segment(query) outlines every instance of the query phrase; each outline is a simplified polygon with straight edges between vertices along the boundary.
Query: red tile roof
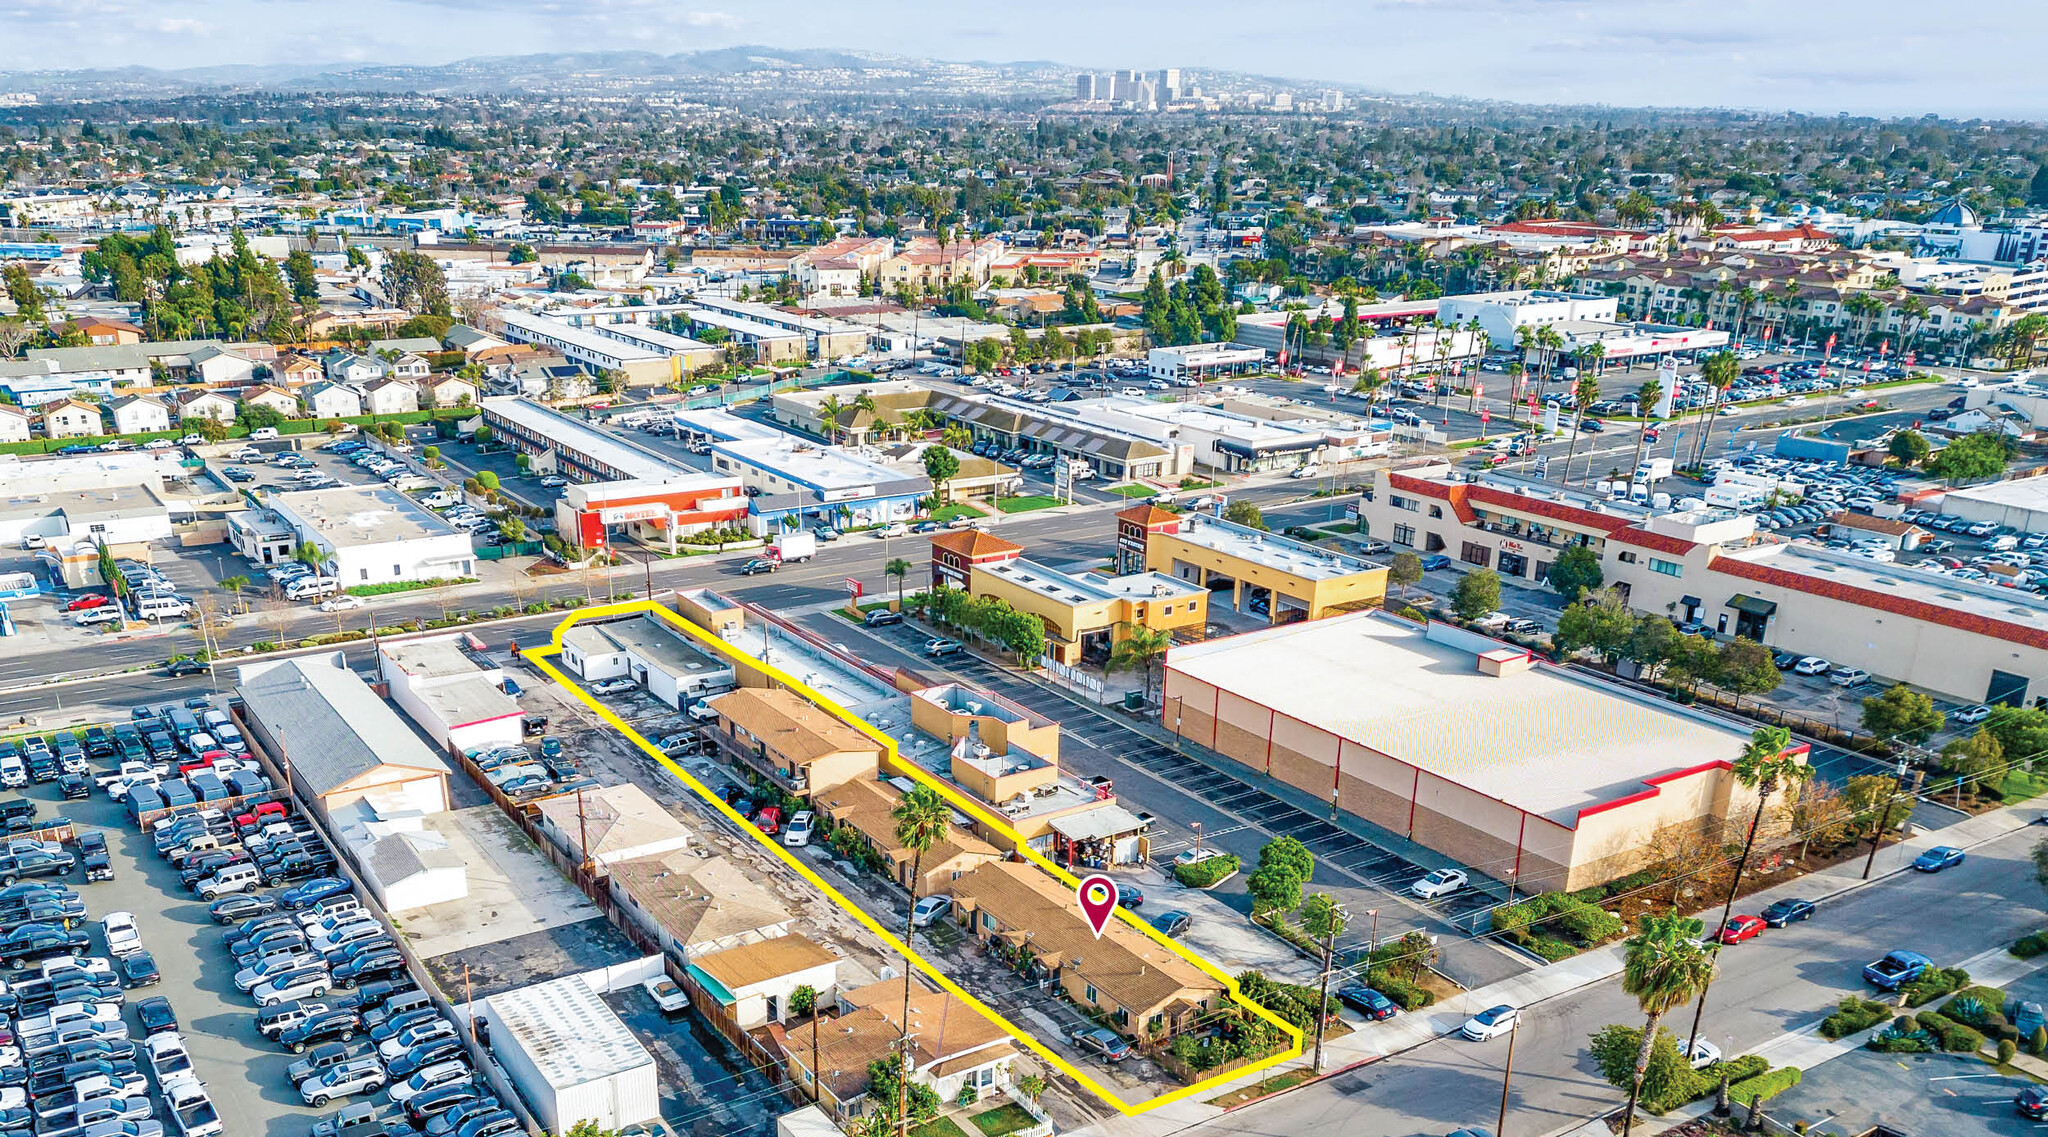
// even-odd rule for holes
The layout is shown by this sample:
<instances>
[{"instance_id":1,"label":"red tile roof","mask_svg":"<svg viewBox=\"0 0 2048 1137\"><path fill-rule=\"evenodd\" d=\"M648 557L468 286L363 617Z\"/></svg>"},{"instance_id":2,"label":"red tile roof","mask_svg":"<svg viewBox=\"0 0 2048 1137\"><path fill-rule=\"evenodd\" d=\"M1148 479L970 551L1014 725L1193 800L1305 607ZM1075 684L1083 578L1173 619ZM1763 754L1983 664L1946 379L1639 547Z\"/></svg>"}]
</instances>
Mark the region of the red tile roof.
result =
<instances>
[{"instance_id":1,"label":"red tile roof","mask_svg":"<svg viewBox=\"0 0 2048 1137\"><path fill-rule=\"evenodd\" d=\"M1828 580L1724 555L1713 560L1711 567L1716 571L1747 580L1840 601L2043 650L2048 650L2048 631L1875 590Z\"/></svg>"},{"instance_id":2,"label":"red tile roof","mask_svg":"<svg viewBox=\"0 0 2048 1137\"><path fill-rule=\"evenodd\" d=\"M1475 523L1477 518L1466 499L1471 487L1464 485L1447 485L1389 471L1388 478L1390 488L1410 492L1448 502L1460 521L1467 524Z\"/></svg>"},{"instance_id":3,"label":"red tile roof","mask_svg":"<svg viewBox=\"0 0 2048 1137\"><path fill-rule=\"evenodd\" d=\"M1628 527L1609 533L1609 538L1620 543L1681 556L1687 555L1697 548L1697 543L1679 538L1646 530L1636 526Z\"/></svg>"},{"instance_id":4,"label":"red tile roof","mask_svg":"<svg viewBox=\"0 0 2048 1137\"><path fill-rule=\"evenodd\" d=\"M1489 486L1470 486L1469 499L1485 504L1543 517L1610 534L1631 524L1628 518L1537 497L1520 495Z\"/></svg>"},{"instance_id":5,"label":"red tile roof","mask_svg":"<svg viewBox=\"0 0 2048 1137\"><path fill-rule=\"evenodd\" d=\"M929 540L935 548L945 549L973 562L996 556L1021 554L1023 546L978 529L968 529L935 534Z\"/></svg>"},{"instance_id":6,"label":"red tile roof","mask_svg":"<svg viewBox=\"0 0 2048 1137\"><path fill-rule=\"evenodd\" d=\"M1144 503L1119 511L1116 515L1119 520L1124 520L1146 527L1180 521L1181 515L1150 504Z\"/></svg>"}]
</instances>

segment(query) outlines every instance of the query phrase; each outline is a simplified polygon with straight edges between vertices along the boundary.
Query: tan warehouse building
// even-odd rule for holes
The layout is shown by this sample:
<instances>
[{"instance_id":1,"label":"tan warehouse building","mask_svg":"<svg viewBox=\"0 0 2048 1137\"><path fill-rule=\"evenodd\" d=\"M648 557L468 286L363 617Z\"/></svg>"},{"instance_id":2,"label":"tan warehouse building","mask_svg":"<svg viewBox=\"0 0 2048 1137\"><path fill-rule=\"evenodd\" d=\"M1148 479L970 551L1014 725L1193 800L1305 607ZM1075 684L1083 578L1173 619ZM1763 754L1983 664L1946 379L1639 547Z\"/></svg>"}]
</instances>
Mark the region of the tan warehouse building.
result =
<instances>
[{"instance_id":1,"label":"tan warehouse building","mask_svg":"<svg viewBox=\"0 0 2048 1137\"><path fill-rule=\"evenodd\" d=\"M1733 764L1749 741L1749 730L1711 715L1639 697L1627 690L1536 661L1525 651L1445 624L1423 625L1381 612L1363 612L1173 648L1167 657L1162 722L1180 735L1481 872L1528 890L1577 890L1628 874L1654 855L1655 836L1670 829L1715 832L1746 817L1756 800L1733 776Z\"/></svg>"}]
</instances>

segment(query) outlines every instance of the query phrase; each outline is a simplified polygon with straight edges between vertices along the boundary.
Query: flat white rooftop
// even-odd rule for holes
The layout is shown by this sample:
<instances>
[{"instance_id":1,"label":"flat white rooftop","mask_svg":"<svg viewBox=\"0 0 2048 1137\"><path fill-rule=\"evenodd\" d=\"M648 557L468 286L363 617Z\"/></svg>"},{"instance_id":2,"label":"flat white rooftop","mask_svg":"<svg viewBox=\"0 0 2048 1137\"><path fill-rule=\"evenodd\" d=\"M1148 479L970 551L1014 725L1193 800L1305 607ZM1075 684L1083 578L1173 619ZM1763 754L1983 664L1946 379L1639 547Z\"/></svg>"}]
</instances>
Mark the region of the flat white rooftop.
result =
<instances>
[{"instance_id":1,"label":"flat white rooftop","mask_svg":"<svg viewBox=\"0 0 2048 1137\"><path fill-rule=\"evenodd\" d=\"M289 514L337 548L426 538L461 535L454 527L401 492L385 486L355 486L274 494L267 501L278 512Z\"/></svg>"},{"instance_id":2,"label":"flat white rooftop","mask_svg":"<svg viewBox=\"0 0 2048 1137\"><path fill-rule=\"evenodd\" d=\"M673 419L678 429L718 441L783 439L796 437L787 432L722 409L709 408L694 410L679 410L674 413Z\"/></svg>"},{"instance_id":3,"label":"flat white rooftop","mask_svg":"<svg viewBox=\"0 0 2048 1137\"><path fill-rule=\"evenodd\" d=\"M644 348L665 355L677 356L695 352L716 350L716 346L698 340L635 323L596 324L597 335Z\"/></svg>"},{"instance_id":4,"label":"flat white rooftop","mask_svg":"<svg viewBox=\"0 0 2048 1137\"><path fill-rule=\"evenodd\" d=\"M1947 490L1943 500L1961 500L2002 506L2041 510L2048 509L2048 475L2025 478L2019 478L1977 486ZM2028 394L2048 396L2048 391L2028 390Z\"/></svg>"},{"instance_id":5,"label":"flat white rooftop","mask_svg":"<svg viewBox=\"0 0 2048 1137\"><path fill-rule=\"evenodd\" d=\"M500 309L492 314L514 338L526 339L535 338L628 362L667 358L667 354L626 340L618 339L550 317L530 314L513 309Z\"/></svg>"},{"instance_id":6,"label":"flat white rooftop","mask_svg":"<svg viewBox=\"0 0 2048 1137\"><path fill-rule=\"evenodd\" d=\"M567 451L581 455L623 472L631 479L660 480L695 474L691 470L663 459L576 419L520 397L485 398L480 405L485 412L496 415Z\"/></svg>"},{"instance_id":7,"label":"flat white rooftop","mask_svg":"<svg viewBox=\"0 0 2048 1137\"><path fill-rule=\"evenodd\" d=\"M1330 580L1372 570L1377 566L1363 559L1329 551L1308 544L1254 529L1208 515L1197 513L1186 515L1176 535L1189 542L1236 558L1276 569L1307 580Z\"/></svg>"},{"instance_id":8,"label":"flat white rooftop","mask_svg":"<svg viewBox=\"0 0 2048 1137\"><path fill-rule=\"evenodd\" d=\"M1439 641L1409 621L1378 612L1364 612L1176 647L1169 652L1167 667L1516 807L1573 826L1579 810L1642 791L1646 779L1720 760L1734 761L1748 743L1748 732L1701 714L1637 698L1630 693L1544 665L1497 677L1480 672L1474 648ZM1478 644L1507 647L1451 628L1448 633Z\"/></svg>"},{"instance_id":9,"label":"flat white rooftop","mask_svg":"<svg viewBox=\"0 0 2048 1137\"><path fill-rule=\"evenodd\" d=\"M802 338L802 333L725 312L702 307L694 307L686 310L686 315L692 322L722 328L729 332L762 340L786 340Z\"/></svg>"},{"instance_id":10,"label":"flat white rooftop","mask_svg":"<svg viewBox=\"0 0 2048 1137\"><path fill-rule=\"evenodd\" d=\"M2048 632L2048 597L1988 583L1975 582L1862 557L1797 541L1727 551L1723 557L1799 574L1818 583L1834 583L1946 609L1963 616L1977 616ZM1709 604L1725 604L1726 597L1705 596Z\"/></svg>"},{"instance_id":11,"label":"flat white rooftop","mask_svg":"<svg viewBox=\"0 0 2048 1137\"><path fill-rule=\"evenodd\" d=\"M801 486L825 492L858 490L904 480L906 475L879 462L869 460L841 448L825 446L785 434L782 438L738 440L713 444L714 454L777 476Z\"/></svg>"},{"instance_id":12,"label":"flat white rooftop","mask_svg":"<svg viewBox=\"0 0 2048 1137\"><path fill-rule=\"evenodd\" d=\"M559 1089L575 1087L620 1073L652 1065L654 1058L581 976L571 976L487 997L484 1002L494 1037L503 1035L516 1042L550 1086Z\"/></svg>"},{"instance_id":13,"label":"flat white rooftop","mask_svg":"<svg viewBox=\"0 0 2048 1137\"><path fill-rule=\"evenodd\" d=\"M1009 561L976 567L975 571L1009 581L1018 586L1064 603L1077 604L1118 599L1173 599L1205 593L1207 589L1155 572L1142 572L1113 577L1092 573L1066 573L1026 558L1017 558Z\"/></svg>"}]
</instances>

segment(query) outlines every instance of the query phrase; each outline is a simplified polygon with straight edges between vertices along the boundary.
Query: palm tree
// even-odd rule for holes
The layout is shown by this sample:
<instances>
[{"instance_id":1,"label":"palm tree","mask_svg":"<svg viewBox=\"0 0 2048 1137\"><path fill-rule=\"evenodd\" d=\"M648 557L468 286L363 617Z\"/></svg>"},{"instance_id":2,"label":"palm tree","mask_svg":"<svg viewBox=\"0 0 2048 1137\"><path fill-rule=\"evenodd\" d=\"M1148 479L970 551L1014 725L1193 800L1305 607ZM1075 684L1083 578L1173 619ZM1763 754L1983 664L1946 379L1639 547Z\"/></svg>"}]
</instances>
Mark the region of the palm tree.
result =
<instances>
[{"instance_id":1,"label":"palm tree","mask_svg":"<svg viewBox=\"0 0 2048 1137\"><path fill-rule=\"evenodd\" d=\"M1725 901L1721 927L1725 927L1749 859L1761 820L1770 797L1783 785L1802 783L1812 776L1813 770L1798 756L1791 754L1791 738L1788 730L1781 727L1760 727L1753 731L1751 740L1733 766L1734 777L1740 784L1756 793L1757 802ZM1708 983L1701 985L1691 1037L1696 1040L1703 1012Z\"/></svg>"},{"instance_id":2,"label":"palm tree","mask_svg":"<svg viewBox=\"0 0 2048 1137\"><path fill-rule=\"evenodd\" d=\"M1574 414L1572 435L1569 443L1563 478L1564 484L1569 485L1572 461L1579 438L1581 425L1585 418L1589 404L1598 398L1598 380L1589 373L1582 372L1574 388Z\"/></svg>"},{"instance_id":3,"label":"palm tree","mask_svg":"<svg viewBox=\"0 0 2048 1137\"><path fill-rule=\"evenodd\" d=\"M1715 395L1709 404L1710 412L1701 433L1693 465L1698 466L1703 464L1707 455L1714 419L1718 417L1726 392L1740 376L1740 366L1736 356L1730 351L1722 351L1709 356L1702 366L1702 378L1714 388Z\"/></svg>"},{"instance_id":4,"label":"palm tree","mask_svg":"<svg viewBox=\"0 0 2048 1137\"><path fill-rule=\"evenodd\" d=\"M1171 644L1171 632L1164 630L1155 630L1129 622L1122 622L1119 626L1125 637L1116 644L1105 666L1106 671L1142 670L1144 699L1149 703L1152 684L1152 668L1155 661L1164 658Z\"/></svg>"},{"instance_id":5,"label":"palm tree","mask_svg":"<svg viewBox=\"0 0 2048 1137\"><path fill-rule=\"evenodd\" d=\"M819 402L819 414L821 426L823 426L829 442L836 442L839 429L839 416L846 408L846 404L835 394L828 394Z\"/></svg>"},{"instance_id":6,"label":"palm tree","mask_svg":"<svg viewBox=\"0 0 2048 1137\"><path fill-rule=\"evenodd\" d=\"M1714 952L1701 941L1702 923L1697 919L1676 914L1647 916L1634 937L1627 941L1622 985L1625 992L1635 997L1646 1018L1631 1083L1622 1133L1626 1137L1631 1132L1634 1112L1662 1018L1672 1010L1681 1006L1710 983L1715 973Z\"/></svg>"},{"instance_id":7,"label":"palm tree","mask_svg":"<svg viewBox=\"0 0 2048 1137\"><path fill-rule=\"evenodd\" d=\"M910 896L905 925L904 996L899 1045L907 1047L913 969L909 956L923 855L948 833L951 807L932 787L920 784L904 794L892 811L895 838L899 845L912 853L911 871L906 883ZM907 1069L899 1080L898 1114L902 1131L907 1135L909 1124L906 1099L909 1078Z\"/></svg>"},{"instance_id":8,"label":"palm tree","mask_svg":"<svg viewBox=\"0 0 2048 1137\"><path fill-rule=\"evenodd\" d=\"M886 576L895 578L898 595L898 608L902 607L904 582L907 575L912 569L912 563L906 559L898 557L888 561L883 570Z\"/></svg>"},{"instance_id":9,"label":"palm tree","mask_svg":"<svg viewBox=\"0 0 2048 1137\"><path fill-rule=\"evenodd\" d=\"M1634 459L1631 465L1628 480L1631 491L1635 480L1635 470L1640 468L1649 418L1657 403L1662 397L1663 387L1659 380L1652 379L1641 384L1637 391L1637 415L1645 420L1638 429Z\"/></svg>"}]
</instances>

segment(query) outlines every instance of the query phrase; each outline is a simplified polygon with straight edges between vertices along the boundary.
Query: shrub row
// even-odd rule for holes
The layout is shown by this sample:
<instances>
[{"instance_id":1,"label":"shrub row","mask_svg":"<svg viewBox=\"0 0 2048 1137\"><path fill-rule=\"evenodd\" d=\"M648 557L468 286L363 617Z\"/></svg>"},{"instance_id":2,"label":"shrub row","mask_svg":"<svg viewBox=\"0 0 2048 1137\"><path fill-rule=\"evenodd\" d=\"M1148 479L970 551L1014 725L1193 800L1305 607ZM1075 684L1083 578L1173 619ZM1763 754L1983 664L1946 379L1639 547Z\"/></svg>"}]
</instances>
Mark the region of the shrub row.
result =
<instances>
[{"instance_id":1,"label":"shrub row","mask_svg":"<svg viewBox=\"0 0 2048 1137\"><path fill-rule=\"evenodd\" d=\"M1726 1071L1732 1085L1755 1078L1769 1070L1768 1060L1747 1054L1697 1071L1688 1069L1672 1079L1662 1093L1644 1098L1641 1104L1648 1113L1664 1114L1717 1092L1722 1072Z\"/></svg>"},{"instance_id":2,"label":"shrub row","mask_svg":"<svg viewBox=\"0 0 2048 1137\"><path fill-rule=\"evenodd\" d=\"M1824 1019L1819 1029L1821 1035L1829 1040L1839 1039L1860 1032L1878 1024L1891 1016L1892 1008L1883 1003L1855 996L1848 996L1839 1001L1837 1010Z\"/></svg>"},{"instance_id":3,"label":"shrub row","mask_svg":"<svg viewBox=\"0 0 2048 1137\"><path fill-rule=\"evenodd\" d=\"M1226 854L1189 865L1176 864L1173 869L1173 875L1178 882L1187 887L1206 889L1211 887L1240 870L1242 864L1235 855Z\"/></svg>"},{"instance_id":4,"label":"shrub row","mask_svg":"<svg viewBox=\"0 0 2048 1137\"><path fill-rule=\"evenodd\" d=\"M1902 989L1910 1006L1918 1007L1968 986L1971 979L1967 971L1961 968L1930 968L1919 977L1905 984Z\"/></svg>"},{"instance_id":5,"label":"shrub row","mask_svg":"<svg viewBox=\"0 0 2048 1137\"><path fill-rule=\"evenodd\" d=\"M1496 908L1490 915L1492 929L1521 946L1553 961L1619 937L1626 929L1623 922L1580 894L1546 892L1517 903ZM1576 944L1544 935L1545 930L1562 933ZM1563 956L1551 954L1560 947L1566 949Z\"/></svg>"},{"instance_id":6,"label":"shrub row","mask_svg":"<svg viewBox=\"0 0 2048 1137\"><path fill-rule=\"evenodd\" d=\"M2016 941L2009 950L2012 955L2024 959L2031 958L2048 952L2048 930L2030 933Z\"/></svg>"},{"instance_id":7,"label":"shrub row","mask_svg":"<svg viewBox=\"0 0 2048 1137\"><path fill-rule=\"evenodd\" d=\"M1730 1085L1730 1101L1746 1107L1754 1097L1766 1100L1800 1083L1802 1074L1799 1068L1788 1066L1775 1069Z\"/></svg>"},{"instance_id":8,"label":"shrub row","mask_svg":"<svg viewBox=\"0 0 2048 1137\"><path fill-rule=\"evenodd\" d=\"M1923 1010L1910 1018L1916 1022L1918 1027L1934 1037L1944 1051L1963 1053L1974 1053L1984 1045L1985 1035L1965 1024L1957 1021L1935 1010Z\"/></svg>"},{"instance_id":9,"label":"shrub row","mask_svg":"<svg viewBox=\"0 0 2048 1137\"><path fill-rule=\"evenodd\" d=\"M1433 1004L1437 996L1426 988L1411 984L1396 977L1390 968L1376 967L1368 971L1367 984L1406 1010L1413 1011Z\"/></svg>"}]
</instances>

